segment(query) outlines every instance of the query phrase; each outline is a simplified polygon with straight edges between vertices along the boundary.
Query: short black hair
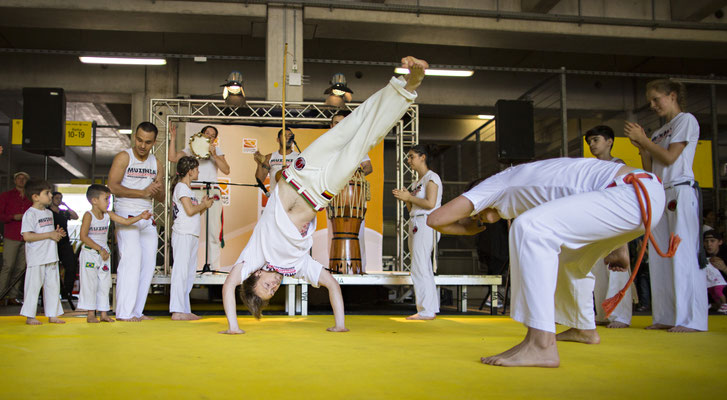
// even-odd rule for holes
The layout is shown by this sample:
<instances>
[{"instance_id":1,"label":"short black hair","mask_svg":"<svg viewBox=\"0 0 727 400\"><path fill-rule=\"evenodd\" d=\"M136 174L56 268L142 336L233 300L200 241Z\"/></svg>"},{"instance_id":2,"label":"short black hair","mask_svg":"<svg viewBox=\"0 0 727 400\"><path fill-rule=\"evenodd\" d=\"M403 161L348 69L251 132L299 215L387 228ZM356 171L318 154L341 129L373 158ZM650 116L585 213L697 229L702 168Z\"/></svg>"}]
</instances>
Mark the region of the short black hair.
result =
<instances>
[{"instance_id":1,"label":"short black hair","mask_svg":"<svg viewBox=\"0 0 727 400\"><path fill-rule=\"evenodd\" d=\"M211 128L214 130L215 134L215 139L218 137L219 133L218 129L215 127L211 125L207 125L202 128L200 132L203 133L208 129Z\"/></svg>"},{"instance_id":2,"label":"short black hair","mask_svg":"<svg viewBox=\"0 0 727 400\"><path fill-rule=\"evenodd\" d=\"M331 122L333 122L334 118L338 116L342 116L344 118L351 114L351 111L349 110L341 110L337 112L331 117Z\"/></svg>"},{"instance_id":3,"label":"short black hair","mask_svg":"<svg viewBox=\"0 0 727 400\"><path fill-rule=\"evenodd\" d=\"M32 201L32 195L39 195L44 190L49 190L49 191L53 189L52 185L48 182L44 180L30 180L25 187L25 191L26 197Z\"/></svg>"},{"instance_id":4,"label":"short black hair","mask_svg":"<svg viewBox=\"0 0 727 400\"><path fill-rule=\"evenodd\" d=\"M277 136L279 139L283 133L283 129L282 128L278 131ZM285 131L291 131L289 132L293 133L292 128L291 130L288 126L287 128L286 126Z\"/></svg>"},{"instance_id":5,"label":"short black hair","mask_svg":"<svg viewBox=\"0 0 727 400\"><path fill-rule=\"evenodd\" d=\"M723 240L723 236L718 232L714 230L707 230L703 235L704 240L708 239L709 238L713 238L719 240Z\"/></svg>"},{"instance_id":6,"label":"short black hair","mask_svg":"<svg viewBox=\"0 0 727 400\"><path fill-rule=\"evenodd\" d=\"M62 195L62 193L57 191L53 191L52 193L52 197L55 197L57 195Z\"/></svg>"},{"instance_id":7,"label":"short black hair","mask_svg":"<svg viewBox=\"0 0 727 400\"><path fill-rule=\"evenodd\" d=\"M98 184L91 184L87 190L86 195L87 200L90 202L92 199L97 198L102 194L105 193L111 193L110 189L107 186Z\"/></svg>"},{"instance_id":8,"label":"short black hair","mask_svg":"<svg viewBox=\"0 0 727 400\"><path fill-rule=\"evenodd\" d=\"M586 132L585 137L586 141L592 136L600 135L607 139L614 139L615 135L613 129L608 126L604 125L600 125L591 129Z\"/></svg>"},{"instance_id":9,"label":"short black hair","mask_svg":"<svg viewBox=\"0 0 727 400\"><path fill-rule=\"evenodd\" d=\"M154 133L155 140L158 134L158 130L156 126L152 123L147 121L143 122L142 122L137 126L136 131L140 129L146 132L150 132Z\"/></svg>"}]
</instances>

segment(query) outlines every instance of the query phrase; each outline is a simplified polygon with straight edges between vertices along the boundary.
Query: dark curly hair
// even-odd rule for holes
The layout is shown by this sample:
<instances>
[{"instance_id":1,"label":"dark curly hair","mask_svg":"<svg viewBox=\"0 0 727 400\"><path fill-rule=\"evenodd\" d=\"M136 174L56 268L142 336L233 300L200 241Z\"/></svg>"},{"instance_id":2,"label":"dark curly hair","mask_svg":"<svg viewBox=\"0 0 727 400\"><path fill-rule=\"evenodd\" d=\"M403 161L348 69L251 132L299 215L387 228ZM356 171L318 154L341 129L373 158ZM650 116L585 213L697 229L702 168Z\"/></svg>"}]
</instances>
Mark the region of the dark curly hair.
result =
<instances>
[{"instance_id":1,"label":"dark curly hair","mask_svg":"<svg viewBox=\"0 0 727 400\"><path fill-rule=\"evenodd\" d=\"M172 191L180 179L187 175L189 171L199 166L199 162L196 158L189 156L184 156L179 159L177 163L176 174L173 179L171 183Z\"/></svg>"}]
</instances>

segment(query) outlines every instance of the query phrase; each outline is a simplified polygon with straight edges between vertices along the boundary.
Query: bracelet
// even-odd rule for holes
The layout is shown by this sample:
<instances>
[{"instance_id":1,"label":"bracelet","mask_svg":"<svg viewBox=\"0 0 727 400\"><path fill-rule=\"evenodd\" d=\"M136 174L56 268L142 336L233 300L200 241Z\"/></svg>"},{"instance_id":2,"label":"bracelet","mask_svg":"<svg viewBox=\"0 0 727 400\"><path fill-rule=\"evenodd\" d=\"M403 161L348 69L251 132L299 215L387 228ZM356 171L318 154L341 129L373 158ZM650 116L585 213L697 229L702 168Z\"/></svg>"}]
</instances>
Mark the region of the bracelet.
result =
<instances>
[{"instance_id":1,"label":"bracelet","mask_svg":"<svg viewBox=\"0 0 727 400\"><path fill-rule=\"evenodd\" d=\"M263 169L269 170L272 168L270 167L265 165L261 165Z\"/></svg>"}]
</instances>

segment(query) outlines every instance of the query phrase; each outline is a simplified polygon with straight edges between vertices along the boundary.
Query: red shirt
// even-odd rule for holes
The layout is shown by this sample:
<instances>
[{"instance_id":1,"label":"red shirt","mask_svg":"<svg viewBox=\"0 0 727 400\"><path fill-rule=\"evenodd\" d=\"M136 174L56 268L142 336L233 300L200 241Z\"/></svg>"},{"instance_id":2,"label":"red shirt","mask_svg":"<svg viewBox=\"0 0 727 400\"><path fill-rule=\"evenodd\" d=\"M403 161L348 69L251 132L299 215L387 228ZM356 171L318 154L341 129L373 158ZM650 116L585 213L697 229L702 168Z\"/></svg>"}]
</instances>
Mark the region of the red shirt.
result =
<instances>
[{"instance_id":1,"label":"red shirt","mask_svg":"<svg viewBox=\"0 0 727 400\"><path fill-rule=\"evenodd\" d=\"M1 194L0 195L0 219L4 224L4 237L12 240L21 241L23 240L20 230L21 230L22 220L16 220L12 217L16 214L23 214L32 206L32 202L26 197L21 195L17 188L14 188Z\"/></svg>"}]
</instances>

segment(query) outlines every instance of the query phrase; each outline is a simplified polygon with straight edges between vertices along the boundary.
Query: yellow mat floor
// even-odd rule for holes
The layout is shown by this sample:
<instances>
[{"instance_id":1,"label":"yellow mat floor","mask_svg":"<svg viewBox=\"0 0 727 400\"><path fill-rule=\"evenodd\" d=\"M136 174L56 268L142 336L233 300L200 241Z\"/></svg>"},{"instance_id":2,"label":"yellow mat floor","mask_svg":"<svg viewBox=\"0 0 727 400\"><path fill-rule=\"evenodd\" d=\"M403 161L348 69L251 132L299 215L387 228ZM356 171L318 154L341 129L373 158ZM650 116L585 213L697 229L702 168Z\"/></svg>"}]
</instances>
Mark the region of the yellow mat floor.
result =
<instances>
[{"instance_id":1,"label":"yellow mat floor","mask_svg":"<svg viewBox=\"0 0 727 400\"><path fill-rule=\"evenodd\" d=\"M598 329L603 341L599 346L559 342L561 367L556 369L490 367L480 363L478 358L505 350L520 341L525 331L523 326L506 317L474 316L443 316L434 321L406 321L403 316L347 316L348 333L328 333L324 329L332 324L332 316L271 316L255 322L251 317L240 317L241 326L247 333L236 337L216 334L227 326L223 316L207 317L195 322L175 322L166 317L140 323L87 324L83 318L67 317L67 325L51 325L41 316L42 326L26 326L22 317L0 317L0 399L46 399L189 399L422 399L527 398L531 399L664 398L695 399L724 394L727 361L727 316L711 316L709 333L677 334L641 329L651 321L650 317L635 317L632 329Z\"/></svg>"}]
</instances>

